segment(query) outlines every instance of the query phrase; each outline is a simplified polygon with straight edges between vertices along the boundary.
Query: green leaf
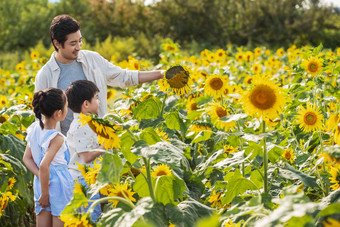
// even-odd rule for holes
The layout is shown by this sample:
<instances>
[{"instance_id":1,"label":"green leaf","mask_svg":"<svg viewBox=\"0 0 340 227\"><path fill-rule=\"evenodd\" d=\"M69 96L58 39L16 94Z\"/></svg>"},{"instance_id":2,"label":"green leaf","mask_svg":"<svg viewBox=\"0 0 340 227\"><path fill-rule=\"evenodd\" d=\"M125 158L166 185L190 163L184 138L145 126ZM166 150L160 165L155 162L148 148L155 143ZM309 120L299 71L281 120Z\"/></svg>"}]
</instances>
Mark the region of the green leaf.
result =
<instances>
[{"instance_id":1,"label":"green leaf","mask_svg":"<svg viewBox=\"0 0 340 227\"><path fill-rule=\"evenodd\" d=\"M0 156L3 160L5 162L11 165L14 170L17 174L22 173L20 172L26 173L27 171L26 167L23 164L20 160L13 156L9 154L1 154L0 152Z\"/></svg>"},{"instance_id":2,"label":"green leaf","mask_svg":"<svg viewBox=\"0 0 340 227\"><path fill-rule=\"evenodd\" d=\"M138 119L149 119L158 118L160 113L159 110L159 108L157 102L153 99L149 98L138 104L136 108L134 110L134 116Z\"/></svg>"},{"instance_id":3,"label":"green leaf","mask_svg":"<svg viewBox=\"0 0 340 227\"><path fill-rule=\"evenodd\" d=\"M135 206L136 207L129 212L126 212L121 215L114 224L113 226L116 227L129 227L133 225L136 221L146 213L150 212L153 206L153 203L150 197L146 197L139 200Z\"/></svg>"},{"instance_id":4,"label":"green leaf","mask_svg":"<svg viewBox=\"0 0 340 227\"><path fill-rule=\"evenodd\" d=\"M146 141L148 145L152 145L156 143L161 141L160 137L158 135L152 127L151 127L144 129L141 134L140 136L140 140L141 139Z\"/></svg>"},{"instance_id":5,"label":"green leaf","mask_svg":"<svg viewBox=\"0 0 340 227\"><path fill-rule=\"evenodd\" d=\"M264 183L264 181L260 173L258 172L260 171L255 170L251 172L250 179L259 189L262 188L262 187Z\"/></svg>"},{"instance_id":6,"label":"green leaf","mask_svg":"<svg viewBox=\"0 0 340 227\"><path fill-rule=\"evenodd\" d=\"M314 48L313 52L313 56L314 54L315 56L319 54L319 53L323 48L322 42L318 47Z\"/></svg>"},{"instance_id":7,"label":"green leaf","mask_svg":"<svg viewBox=\"0 0 340 227\"><path fill-rule=\"evenodd\" d=\"M172 112L165 115L165 122L168 128L170 129L181 130L181 122L180 122L181 120L179 116L178 112Z\"/></svg>"},{"instance_id":8,"label":"green leaf","mask_svg":"<svg viewBox=\"0 0 340 227\"><path fill-rule=\"evenodd\" d=\"M132 146L135 142L131 136L128 132L126 132L120 137L121 141L121 148L120 150L124 156L125 159L131 164L133 164L138 158L135 154L131 152L131 148Z\"/></svg>"},{"instance_id":9,"label":"green leaf","mask_svg":"<svg viewBox=\"0 0 340 227\"><path fill-rule=\"evenodd\" d=\"M281 157L284 152L284 149L281 148L277 146L274 146L273 148L269 150L268 154L268 158L274 165L280 157Z\"/></svg>"},{"instance_id":10,"label":"green leaf","mask_svg":"<svg viewBox=\"0 0 340 227\"><path fill-rule=\"evenodd\" d=\"M133 191L135 191L141 197L146 197L150 196L150 194L148 184L145 178L142 174L139 174L136 178L133 187Z\"/></svg>"},{"instance_id":11,"label":"green leaf","mask_svg":"<svg viewBox=\"0 0 340 227\"><path fill-rule=\"evenodd\" d=\"M20 160L22 160L23 154L24 156L25 148L26 146L24 141L20 140L20 139L13 135L0 135L0 149L4 151L10 150L9 154Z\"/></svg>"},{"instance_id":12,"label":"green leaf","mask_svg":"<svg viewBox=\"0 0 340 227\"><path fill-rule=\"evenodd\" d=\"M227 204L231 203L234 197L240 194L242 194L248 190L257 190L256 186L249 180L245 178L241 177L232 177L228 182L226 188L227 192L226 190L225 196L222 197L221 200L223 204Z\"/></svg>"},{"instance_id":13,"label":"green leaf","mask_svg":"<svg viewBox=\"0 0 340 227\"><path fill-rule=\"evenodd\" d=\"M228 135L227 139L231 146L235 147L235 148L239 146L240 142L240 137L238 136L231 136L233 135L229 136Z\"/></svg>"},{"instance_id":14,"label":"green leaf","mask_svg":"<svg viewBox=\"0 0 340 227\"><path fill-rule=\"evenodd\" d=\"M305 186L310 187L319 187L317 183L316 182L316 178L308 175L298 170L291 166L287 163L285 163L285 167L284 169L280 169L279 174L281 176L284 178L291 179L298 179L302 181Z\"/></svg>"},{"instance_id":15,"label":"green leaf","mask_svg":"<svg viewBox=\"0 0 340 227\"><path fill-rule=\"evenodd\" d=\"M183 193L186 188L184 181L173 175L169 176L162 176L158 178L157 178L155 187L156 197L156 201L161 203L165 205L169 203L175 203L175 200L183 197Z\"/></svg>"},{"instance_id":16,"label":"green leaf","mask_svg":"<svg viewBox=\"0 0 340 227\"><path fill-rule=\"evenodd\" d=\"M219 224L220 221L219 220L220 216L217 214L215 214L210 217L204 218L199 220L197 224L194 226L199 227L208 227L206 226L213 227L217 227L221 226Z\"/></svg>"},{"instance_id":17,"label":"green leaf","mask_svg":"<svg viewBox=\"0 0 340 227\"><path fill-rule=\"evenodd\" d=\"M322 210L319 214L321 216L328 216L338 213L340 213L340 203L334 203L332 204L331 204Z\"/></svg>"},{"instance_id":18,"label":"green leaf","mask_svg":"<svg viewBox=\"0 0 340 227\"><path fill-rule=\"evenodd\" d=\"M88 200L84 194L82 193L75 193L73 196L73 197L69 203L65 208L62 213L65 214L69 214L74 212L74 210L76 210L84 205L88 204Z\"/></svg>"},{"instance_id":19,"label":"green leaf","mask_svg":"<svg viewBox=\"0 0 340 227\"><path fill-rule=\"evenodd\" d=\"M213 132L211 131L205 130L200 132L195 136L195 137L192 142L192 144L195 143L197 143L208 140L208 138L209 140Z\"/></svg>"},{"instance_id":20,"label":"green leaf","mask_svg":"<svg viewBox=\"0 0 340 227\"><path fill-rule=\"evenodd\" d=\"M120 176L123 169L123 164L121 158L116 154L112 154L106 153L103 157L102 165L100 171L99 171L97 180L102 183L112 183L116 184L120 182Z\"/></svg>"}]
</instances>

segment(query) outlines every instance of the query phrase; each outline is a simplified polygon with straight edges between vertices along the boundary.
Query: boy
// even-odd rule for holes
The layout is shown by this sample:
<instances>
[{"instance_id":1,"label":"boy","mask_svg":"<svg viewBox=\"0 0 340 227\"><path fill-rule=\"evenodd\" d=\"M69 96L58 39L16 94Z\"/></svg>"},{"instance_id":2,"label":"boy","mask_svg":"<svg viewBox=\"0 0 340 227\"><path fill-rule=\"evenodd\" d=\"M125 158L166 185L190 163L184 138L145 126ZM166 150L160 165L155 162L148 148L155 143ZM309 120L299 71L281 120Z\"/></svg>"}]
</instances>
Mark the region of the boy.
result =
<instances>
[{"instance_id":1,"label":"boy","mask_svg":"<svg viewBox=\"0 0 340 227\"><path fill-rule=\"evenodd\" d=\"M83 126L78 122L79 120L80 113L85 114L98 114L99 104L98 94L99 90L97 86L93 82L86 80L79 80L72 83L66 90L66 94L68 101L68 106L74 113L74 118L70 126L70 128L67 134L67 142L71 155L71 159L69 165L69 169L72 176L75 181L79 181L84 186L88 187L78 167L77 163L82 165L87 164L93 167L93 161L103 153L99 151L90 151L96 149L104 149L104 145L100 146L97 140L97 135L87 124ZM100 205L97 205L91 216L92 221L96 221L101 213ZM99 193L93 197L90 199L99 199Z\"/></svg>"}]
</instances>

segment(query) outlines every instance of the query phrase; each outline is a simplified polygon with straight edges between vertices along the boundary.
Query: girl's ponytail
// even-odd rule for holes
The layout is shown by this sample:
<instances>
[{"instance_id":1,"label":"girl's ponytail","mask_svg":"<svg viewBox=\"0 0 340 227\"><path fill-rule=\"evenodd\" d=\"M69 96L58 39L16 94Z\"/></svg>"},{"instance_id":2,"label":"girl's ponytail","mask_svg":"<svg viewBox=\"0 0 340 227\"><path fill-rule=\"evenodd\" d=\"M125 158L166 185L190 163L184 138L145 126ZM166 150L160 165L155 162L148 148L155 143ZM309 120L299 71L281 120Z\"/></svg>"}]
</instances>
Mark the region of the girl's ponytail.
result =
<instances>
[{"instance_id":1,"label":"girl's ponytail","mask_svg":"<svg viewBox=\"0 0 340 227\"><path fill-rule=\"evenodd\" d=\"M40 125L42 129L44 129L44 125L42 121L42 116L40 108L40 104L43 100L45 95L46 95L44 91L39 91L35 93L33 97L32 105L34 109L33 111L34 111L36 118L40 119L39 120Z\"/></svg>"},{"instance_id":2,"label":"girl's ponytail","mask_svg":"<svg viewBox=\"0 0 340 227\"><path fill-rule=\"evenodd\" d=\"M42 119L42 115L43 115L48 118L53 116L54 112L58 110L64 110L64 107L66 103L66 96L62 90L58 88L50 88L43 91L39 91L34 94L32 103L34 110L35 115L39 120L40 125L42 129L44 129L44 125Z\"/></svg>"}]
</instances>

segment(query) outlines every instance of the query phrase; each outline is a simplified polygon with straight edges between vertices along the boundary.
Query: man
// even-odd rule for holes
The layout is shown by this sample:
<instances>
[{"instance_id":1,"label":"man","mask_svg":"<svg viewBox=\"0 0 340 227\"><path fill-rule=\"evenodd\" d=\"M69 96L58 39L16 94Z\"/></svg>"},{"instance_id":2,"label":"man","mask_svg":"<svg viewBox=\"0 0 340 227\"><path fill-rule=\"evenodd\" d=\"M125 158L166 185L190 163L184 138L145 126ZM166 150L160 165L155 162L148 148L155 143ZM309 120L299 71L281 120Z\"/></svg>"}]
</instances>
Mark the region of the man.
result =
<instances>
[{"instance_id":1,"label":"man","mask_svg":"<svg viewBox=\"0 0 340 227\"><path fill-rule=\"evenodd\" d=\"M50 28L51 41L55 49L50 59L37 73L35 85L35 91L43 90L50 87L56 87L65 91L72 82L79 80L89 80L95 83L100 90L99 95L100 104L98 116L103 117L107 112L107 85L118 87L122 87L135 86L141 83L157 80L163 78L162 71L134 71L121 68L112 64L96 52L85 50L81 50L82 44L82 37L79 22L70 16L66 15L60 15L53 18ZM65 120L61 122L60 128L62 132L65 136L73 119L73 112L69 109Z\"/></svg>"}]
</instances>

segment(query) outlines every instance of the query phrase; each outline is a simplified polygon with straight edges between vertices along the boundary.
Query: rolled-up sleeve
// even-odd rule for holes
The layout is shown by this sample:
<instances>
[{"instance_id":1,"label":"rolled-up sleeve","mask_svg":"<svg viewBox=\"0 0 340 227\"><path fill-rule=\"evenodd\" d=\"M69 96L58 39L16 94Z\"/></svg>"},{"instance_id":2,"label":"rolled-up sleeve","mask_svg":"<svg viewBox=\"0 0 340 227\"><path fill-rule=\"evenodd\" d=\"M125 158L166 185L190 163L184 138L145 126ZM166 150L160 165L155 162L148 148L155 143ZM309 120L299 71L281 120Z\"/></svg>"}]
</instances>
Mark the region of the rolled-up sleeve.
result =
<instances>
[{"instance_id":1,"label":"rolled-up sleeve","mask_svg":"<svg viewBox=\"0 0 340 227\"><path fill-rule=\"evenodd\" d=\"M98 54L101 62L101 69L106 78L108 85L115 87L122 87L120 88L135 86L139 84L138 74L138 70L133 70L123 69L115 65L114 65Z\"/></svg>"}]
</instances>

